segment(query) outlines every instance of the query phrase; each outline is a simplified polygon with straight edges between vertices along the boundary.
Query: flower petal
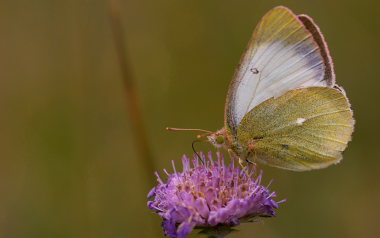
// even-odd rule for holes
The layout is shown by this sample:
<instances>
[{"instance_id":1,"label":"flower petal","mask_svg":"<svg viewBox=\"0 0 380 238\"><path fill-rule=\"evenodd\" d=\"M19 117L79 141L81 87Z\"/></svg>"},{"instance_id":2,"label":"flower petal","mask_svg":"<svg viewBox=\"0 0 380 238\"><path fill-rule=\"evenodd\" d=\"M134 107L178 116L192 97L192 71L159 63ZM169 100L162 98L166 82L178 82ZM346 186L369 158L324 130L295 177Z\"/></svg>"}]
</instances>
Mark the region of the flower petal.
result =
<instances>
[{"instance_id":1,"label":"flower petal","mask_svg":"<svg viewBox=\"0 0 380 238\"><path fill-rule=\"evenodd\" d=\"M195 207L197 211L203 218L207 218L209 214L210 211L209 210L206 200L204 198L200 197L201 198L197 198L195 202Z\"/></svg>"},{"instance_id":2,"label":"flower petal","mask_svg":"<svg viewBox=\"0 0 380 238\"><path fill-rule=\"evenodd\" d=\"M157 187L152 188L154 189L150 189L152 190L148 193L147 198L149 199L155 196L156 194L156 189Z\"/></svg>"},{"instance_id":3,"label":"flower petal","mask_svg":"<svg viewBox=\"0 0 380 238\"><path fill-rule=\"evenodd\" d=\"M196 225L192 222L186 221L182 223L178 226L177 233L177 237L180 238L186 238L191 231L192 231L195 226Z\"/></svg>"},{"instance_id":4,"label":"flower petal","mask_svg":"<svg viewBox=\"0 0 380 238\"><path fill-rule=\"evenodd\" d=\"M162 223L163 231L164 229L164 234L165 236L169 236L173 238L176 238L177 236L177 230L175 222L172 219L168 220L164 219Z\"/></svg>"}]
</instances>

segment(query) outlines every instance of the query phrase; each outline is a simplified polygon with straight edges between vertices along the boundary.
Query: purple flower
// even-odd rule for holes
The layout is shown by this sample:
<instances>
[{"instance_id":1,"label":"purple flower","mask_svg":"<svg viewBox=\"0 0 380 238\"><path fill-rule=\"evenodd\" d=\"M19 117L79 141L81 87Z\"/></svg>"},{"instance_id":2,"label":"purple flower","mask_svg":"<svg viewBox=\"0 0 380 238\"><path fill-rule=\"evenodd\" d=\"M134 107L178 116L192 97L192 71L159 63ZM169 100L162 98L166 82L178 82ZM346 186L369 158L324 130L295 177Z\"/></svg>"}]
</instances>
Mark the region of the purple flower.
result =
<instances>
[{"instance_id":1,"label":"purple flower","mask_svg":"<svg viewBox=\"0 0 380 238\"><path fill-rule=\"evenodd\" d=\"M186 237L195 228L210 228L224 226L230 227L235 226L242 222L250 222L255 221L260 217L271 217L276 215L274 210L278 207L278 203L272 199L276 196L276 192L270 192L267 187L260 185L262 173L254 179L254 170L247 167L243 170L240 166L235 166L233 158L229 166L225 165L223 156L217 153L217 161L212 160L212 153L209 153L207 161L206 156L201 153L201 157L205 164L202 164L195 156L192 162L193 167L191 167L190 159L185 156L182 157L183 172L177 172L172 160L174 174L169 174L165 169L164 172L169 176L165 184L156 171L159 184L150 191L148 195L148 199L155 197L154 200L148 202L148 207L152 210L156 211L163 219L162 227L166 236L182 238Z\"/></svg>"}]
</instances>

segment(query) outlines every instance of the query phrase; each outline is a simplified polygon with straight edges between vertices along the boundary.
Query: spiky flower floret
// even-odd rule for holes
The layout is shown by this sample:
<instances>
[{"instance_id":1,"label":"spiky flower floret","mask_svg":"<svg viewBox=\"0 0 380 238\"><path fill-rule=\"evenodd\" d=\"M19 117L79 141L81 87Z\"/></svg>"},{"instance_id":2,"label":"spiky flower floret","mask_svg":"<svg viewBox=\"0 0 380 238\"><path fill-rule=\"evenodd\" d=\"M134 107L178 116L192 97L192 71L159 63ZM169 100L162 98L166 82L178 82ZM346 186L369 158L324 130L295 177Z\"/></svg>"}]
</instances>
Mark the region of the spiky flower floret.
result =
<instances>
[{"instance_id":1,"label":"spiky flower floret","mask_svg":"<svg viewBox=\"0 0 380 238\"><path fill-rule=\"evenodd\" d=\"M270 192L267 187L260 185L262 173L255 177L253 168L247 168L243 169L239 166L235 166L234 158L229 165L225 165L223 156L217 153L217 161L213 160L212 153L208 153L208 158L201 153L202 163L195 155L192 161L192 166L189 158L185 156L182 157L183 172L177 172L173 161L172 161L174 172L170 175L165 169L164 171L168 176L166 184L156 172L156 174L159 184L151 190L148 196L149 199L154 197L154 200L148 202L148 207L158 213L163 219L162 227L166 236L182 238L186 237L195 228L209 229L223 226L230 227L236 226L242 222L250 222L255 221L260 217L271 217L276 215L274 210L278 207L278 203L272 199L276 196L276 192Z\"/></svg>"}]
</instances>

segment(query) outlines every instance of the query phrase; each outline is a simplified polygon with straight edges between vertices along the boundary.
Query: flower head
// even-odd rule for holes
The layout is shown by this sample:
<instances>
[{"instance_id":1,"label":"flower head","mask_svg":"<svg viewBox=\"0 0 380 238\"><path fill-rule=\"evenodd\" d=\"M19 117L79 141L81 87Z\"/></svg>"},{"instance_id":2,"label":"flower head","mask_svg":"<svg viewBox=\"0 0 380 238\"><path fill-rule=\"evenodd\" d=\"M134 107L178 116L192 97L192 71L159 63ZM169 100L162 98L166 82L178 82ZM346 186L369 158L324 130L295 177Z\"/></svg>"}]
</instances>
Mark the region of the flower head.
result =
<instances>
[{"instance_id":1,"label":"flower head","mask_svg":"<svg viewBox=\"0 0 380 238\"><path fill-rule=\"evenodd\" d=\"M164 170L168 177L166 184L156 172L159 184L150 191L148 198L154 198L154 200L148 202L148 207L158 213L163 219L162 225L165 235L172 237L185 238L195 228L205 228L225 226L231 227L237 225L242 222L249 222L254 221L259 217L271 217L276 215L274 209L278 208L278 203L272 199L276 196L275 192L270 192L267 187L260 185L262 173L254 178L254 169L242 169L238 166L234 166L233 158L229 166L225 165L223 156L218 153L216 161L212 159L212 154L209 153L207 162L205 154L200 155L204 162L203 165L195 156L191 166L190 159L184 155L182 159L183 172L177 172L172 160L174 173L170 174Z\"/></svg>"}]
</instances>

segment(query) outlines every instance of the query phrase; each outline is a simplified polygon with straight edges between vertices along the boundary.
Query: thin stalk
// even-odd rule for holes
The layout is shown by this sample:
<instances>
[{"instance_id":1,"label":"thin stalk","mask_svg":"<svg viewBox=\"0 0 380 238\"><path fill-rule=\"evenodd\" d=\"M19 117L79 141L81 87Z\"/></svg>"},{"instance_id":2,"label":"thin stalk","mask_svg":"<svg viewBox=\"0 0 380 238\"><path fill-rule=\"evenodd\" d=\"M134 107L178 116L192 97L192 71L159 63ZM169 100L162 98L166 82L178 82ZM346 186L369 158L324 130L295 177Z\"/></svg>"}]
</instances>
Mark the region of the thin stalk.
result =
<instances>
[{"instance_id":1,"label":"thin stalk","mask_svg":"<svg viewBox=\"0 0 380 238\"><path fill-rule=\"evenodd\" d=\"M110 20L118 58L125 90L126 94L126 105L131 124L132 132L135 144L138 154L141 167L146 172L143 172L144 176L148 180L148 184L153 187L156 179L154 177L153 173L155 169L153 158L150 148L149 148L147 136L139 103L138 94L132 75L129 63L127 57L127 49L125 45L126 40L125 39L119 11L120 7L120 4L118 0L108 0L110 13Z\"/></svg>"}]
</instances>

